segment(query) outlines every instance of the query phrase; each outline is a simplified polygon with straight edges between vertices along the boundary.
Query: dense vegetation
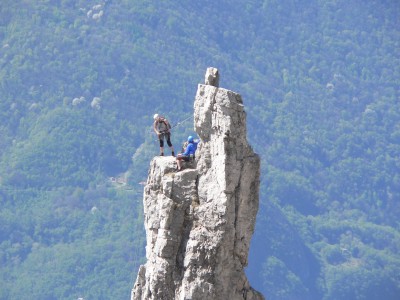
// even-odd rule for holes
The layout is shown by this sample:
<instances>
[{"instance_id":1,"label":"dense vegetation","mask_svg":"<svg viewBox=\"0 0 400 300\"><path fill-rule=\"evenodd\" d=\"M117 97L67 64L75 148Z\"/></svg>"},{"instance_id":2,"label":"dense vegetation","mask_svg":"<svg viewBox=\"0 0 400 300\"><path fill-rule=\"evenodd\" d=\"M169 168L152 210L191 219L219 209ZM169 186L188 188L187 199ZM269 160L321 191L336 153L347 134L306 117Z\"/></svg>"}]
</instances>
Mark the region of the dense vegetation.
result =
<instances>
[{"instance_id":1,"label":"dense vegetation","mask_svg":"<svg viewBox=\"0 0 400 300\"><path fill-rule=\"evenodd\" d=\"M248 114L248 137L262 161L261 203L247 271L251 284L271 299L396 299L400 293L400 98L400 5L395 1L322 0L184 1L177 6L173 1L106 1L60 0L18 1L5 0L0 3L0 263L0 299L128 299L139 264L144 260L144 239L141 201L142 187L139 183L146 179L149 161L159 150L150 129L154 112L163 113L175 124L191 116L195 91L209 65L218 67L221 74L221 86L242 93ZM192 129L190 119L174 128L173 142L177 145Z\"/></svg>"}]
</instances>

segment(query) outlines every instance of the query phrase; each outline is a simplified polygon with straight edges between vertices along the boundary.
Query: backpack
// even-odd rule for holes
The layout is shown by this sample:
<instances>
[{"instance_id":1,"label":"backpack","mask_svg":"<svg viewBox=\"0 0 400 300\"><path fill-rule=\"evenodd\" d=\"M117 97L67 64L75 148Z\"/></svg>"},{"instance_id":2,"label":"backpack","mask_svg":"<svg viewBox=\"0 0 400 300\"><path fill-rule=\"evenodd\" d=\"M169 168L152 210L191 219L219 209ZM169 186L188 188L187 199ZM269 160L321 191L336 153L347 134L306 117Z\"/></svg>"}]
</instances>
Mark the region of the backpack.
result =
<instances>
[{"instance_id":1,"label":"backpack","mask_svg":"<svg viewBox=\"0 0 400 300\"><path fill-rule=\"evenodd\" d=\"M182 145L181 153L184 153L186 150L187 145L188 147L188 143L186 140Z\"/></svg>"},{"instance_id":2,"label":"backpack","mask_svg":"<svg viewBox=\"0 0 400 300\"><path fill-rule=\"evenodd\" d=\"M169 130L170 128L171 130L171 126L167 119L164 117L160 117L160 122L163 122Z\"/></svg>"}]
</instances>

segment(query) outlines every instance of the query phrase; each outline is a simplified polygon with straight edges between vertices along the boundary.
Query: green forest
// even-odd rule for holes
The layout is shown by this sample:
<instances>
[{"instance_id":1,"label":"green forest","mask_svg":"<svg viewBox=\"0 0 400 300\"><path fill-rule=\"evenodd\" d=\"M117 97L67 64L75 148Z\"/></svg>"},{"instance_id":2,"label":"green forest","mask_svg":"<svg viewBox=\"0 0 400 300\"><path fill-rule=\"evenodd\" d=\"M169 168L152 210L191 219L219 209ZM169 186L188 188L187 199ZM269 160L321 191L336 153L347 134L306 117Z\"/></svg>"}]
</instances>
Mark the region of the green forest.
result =
<instances>
[{"instance_id":1,"label":"green forest","mask_svg":"<svg viewBox=\"0 0 400 300\"><path fill-rule=\"evenodd\" d=\"M152 129L153 113L165 115L173 125L172 141L177 149L188 134L193 134L193 103L198 84L203 83L206 67L217 67L220 73L220 86L241 93L247 114L247 132L250 143L261 158L260 207L246 271L251 285L271 300L381 300L399 300L400 290L400 4L397 0L257 0L185 1L181 2L137 0L1 0L0 8L0 299L129 299L138 268L145 260L142 196L150 161L160 151Z\"/></svg>"}]
</instances>

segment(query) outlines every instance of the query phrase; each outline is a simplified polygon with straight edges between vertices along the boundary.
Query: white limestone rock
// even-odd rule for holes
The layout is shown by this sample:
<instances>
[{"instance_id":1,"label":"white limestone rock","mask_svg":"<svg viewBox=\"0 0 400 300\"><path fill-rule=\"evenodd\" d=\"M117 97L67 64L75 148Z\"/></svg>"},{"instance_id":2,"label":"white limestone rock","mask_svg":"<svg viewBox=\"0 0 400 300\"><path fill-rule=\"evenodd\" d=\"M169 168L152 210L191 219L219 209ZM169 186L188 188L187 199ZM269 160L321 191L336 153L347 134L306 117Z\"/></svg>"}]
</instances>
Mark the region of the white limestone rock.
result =
<instances>
[{"instance_id":1,"label":"white limestone rock","mask_svg":"<svg viewBox=\"0 0 400 300\"><path fill-rule=\"evenodd\" d=\"M217 87L219 86L219 73L217 68L216 68L211 67L207 68L205 76L205 84Z\"/></svg>"},{"instance_id":2,"label":"white limestone rock","mask_svg":"<svg viewBox=\"0 0 400 300\"><path fill-rule=\"evenodd\" d=\"M265 299L260 293L251 288L244 271L247 265L250 242L254 229L258 205L260 161L258 155L254 153L246 138L246 116L240 94L210 85L199 85L194 105L194 127L201 140L196 153L197 167L176 173L176 165L173 157L157 157L152 160L143 199L147 242L146 251L147 264L140 267L131 297L132 300L164 299L169 300L238 299Z\"/></svg>"}]
</instances>

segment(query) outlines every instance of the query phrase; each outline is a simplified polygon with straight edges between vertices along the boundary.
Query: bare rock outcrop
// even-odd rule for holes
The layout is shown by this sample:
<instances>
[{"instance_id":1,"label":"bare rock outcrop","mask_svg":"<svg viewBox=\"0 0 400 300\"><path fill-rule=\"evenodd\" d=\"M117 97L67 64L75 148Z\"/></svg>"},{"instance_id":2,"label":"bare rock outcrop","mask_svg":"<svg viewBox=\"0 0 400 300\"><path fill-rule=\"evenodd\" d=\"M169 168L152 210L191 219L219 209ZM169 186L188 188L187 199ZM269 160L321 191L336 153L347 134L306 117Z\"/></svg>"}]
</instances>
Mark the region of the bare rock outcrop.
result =
<instances>
[{"instance_id":1,"label":"bare rock outcrop","mask_svg":"<svg viewBox=\"0 0 400 300\"><path fill-rule=\"evenodd\" d=\"M260 293L251 288L244 271L247 264L250 241L254 230L259 198L259 177L260 163L258 155L253 152L246 139L246 116L240 94L212 85L199 84L194 105L194 127L201 140L196 155L196 166L176 173L176 163L172 157L156 157L152 160L143 199L147 242L146 251L147 263L141 266L131 296L131 300L164 299L168 300L241 299L265 299ZM219 80L218 69L214 72Z\"/></svg>"},{"instance_id":2,"label":"bare rock outcrop","mask_svg":"<svg viewBox=\"0 0 400 300\"><path fill-rule=\"evenodd\" d=\"M209 85L217 87L219 87L219 73L217 68L210 67L208 68L207 68L205 76L205 85Z\"/></svg>"}]
</instances>

